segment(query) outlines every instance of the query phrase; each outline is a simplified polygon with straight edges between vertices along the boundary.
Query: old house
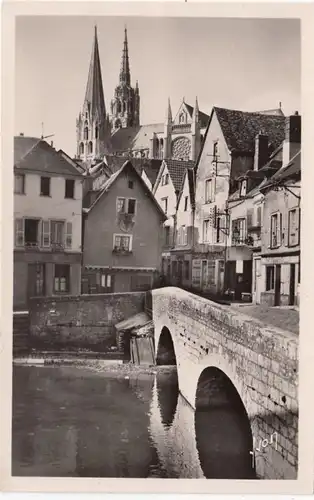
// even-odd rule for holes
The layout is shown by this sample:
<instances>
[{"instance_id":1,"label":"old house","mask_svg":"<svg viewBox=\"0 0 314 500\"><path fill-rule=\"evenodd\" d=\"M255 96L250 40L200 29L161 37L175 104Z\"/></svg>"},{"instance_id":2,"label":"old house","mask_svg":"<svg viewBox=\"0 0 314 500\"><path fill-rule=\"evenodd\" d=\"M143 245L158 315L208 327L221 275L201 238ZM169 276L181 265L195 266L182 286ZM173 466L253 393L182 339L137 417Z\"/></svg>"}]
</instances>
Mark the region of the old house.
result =
<instances>
[{"instance_id":1,"label":"old house","mask_svg":"<svg viewBox=\"0 0 314 500\"><path fill-rule=\"evenodd\" d=\"M170 250L176 245L177 227L177 212L179 199L181 194L184 182L186 170L194 168L195 163L190 161L168 160L163 160L153 189L153 193L157 201L162 208L167 217L167 219L164 224L163 247L163 260L165 268L163 273L169 276L173 272L168 267L170 264Z\"/></svg>"},{"instance_id":2,"label":"old house","mask_svg":"<svg viewBox=\"0 0 314 500\"><path fill-rule=\"evenodd\" d=\"M63 151L57 151L45 141L40 139L21 135L14 138L14 220L15 224L14 247L14 308L26 307L29 297L80 293L81 270L82 188L83 177L75 163Z\"/></svg>"},{"instance_id":3,"label":"old house","mask_svg":"<svg viewBox=\"0 0 314 500\"><path fill-rule=\"evenodd\" d=\"M238 178L249 170L254 170L255 145L255 138L259 132L268 138L267 147L263 153L265 157L260 152L259 157L260 165L264 164L271 153L280 145L284 138L284 117L281 110L268 111L253 113L214 107L209 120L203 144L197 163L195 203L195 225L201 252L200 257L192 260L192 280L194 287L216 294L222 293L226 288L226 279L225 266L228 256L227 250L228 246L229 222L227 202L229 197L238 189Z\"/></svg>"},{"instance_id":4,"label":"old house","mask_svg":"<svg viewBox=\"0 0 314 500\"><path fill-rule=\"evenodd\" d=\"M261 302L271 306L288 305L297 305L299 301L300 267L300 206L301 158L301 117L297 114L286 118L286 125L285 140L283 144L283 165L260 189L264 197L263 221L261 235L261 274L260 278Z\"/></svg>"},{"instance_id":5,"label":"old house","mask_svg":"<svg viewBox=\"0 0 314 500\"><path fill-rule=\"evenodd\" d=\"M121 292L143 290L151 288L155 278L159 276L161 265L162 235L163 224L166 217L147 185L130 161L126 161L123 166L108 178L99 186L99 190L91 204L88 208L84 208L83 273L82 293L91 293Z\"/></svg>"}]
</instances>

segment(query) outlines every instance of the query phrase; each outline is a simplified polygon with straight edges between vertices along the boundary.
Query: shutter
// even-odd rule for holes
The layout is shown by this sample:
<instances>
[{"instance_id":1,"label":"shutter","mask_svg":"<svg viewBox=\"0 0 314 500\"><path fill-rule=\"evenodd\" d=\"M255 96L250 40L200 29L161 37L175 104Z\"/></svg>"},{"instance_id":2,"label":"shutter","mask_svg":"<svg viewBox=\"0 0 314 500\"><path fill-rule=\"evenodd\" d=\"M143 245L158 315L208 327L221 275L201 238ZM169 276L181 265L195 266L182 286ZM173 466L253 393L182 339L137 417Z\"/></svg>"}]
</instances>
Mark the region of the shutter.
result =
<instances>
[{"instance_id":1,"label":"shutter","mask_svg":"<svg viewBox=\"0 0 314 500\"><path fill-rule=\"evenodd\" d=\"M43 220L42 223L42 246L46 248L49 247L50 247L50 221L48 220Z\"/></svg>"},{"instance_id":2,"label":"shutter","mask_svg":"<svg viewBox=\"0 0 314 500\"><path fill-rule=\"evenodd\" d=\"M301 216L301 212L300 208L297 209L296 218L296 241L297 239L296 244L299 244L300 242L300 234Z\"/></svg>"},{"instance_id":3,"label":"shutter","mask_svg":"<svg viewBox=\"0 0 314 500\"><path fill-rule=\"evenodd\" d=\"M261 207L259 207L261 206L257 207L257 219L256 224L257 226L261 226Z\"/></svg>"},{"instance_id":4,"label":"shutter","mask_svg":"<svg viewBox=\"0 0 314 500\"><path fill-rule=\"evenodd\" d=\"M66 248L71 248L72 246L72 222L67 222L66 225L66 233L65 244Z\"/></svg>"},{"instance_id":5,"label":"shutter","mask_svg":"<svg viewBox=\"0 0 314 500\"><path fill-rule=\"evenodd\" d=\"M20 219L15 219L15 245L18 247L23 247L24 245L24 219L22 218Z\"/></svg>"},{"instance_id":6,"label":"shutter","mask_svg":"<svg viewBox=\"0 0 314 500\"><path fill-rule=\"evenodd\" d=\"M277 233L277 245L280 246L282 242L282 214L280 213L278 218Z\"/></svg>"},{"instance_id":7,"label":"shutter","mask_svg":"<svg viewBox=\"0 0 314 500\"><path fill-rule=\"evenodd\" d=\"M248 229L252 227L253 223L253 209L249 209L247 212L247 225Z\"/></svg>"}]
</instances>

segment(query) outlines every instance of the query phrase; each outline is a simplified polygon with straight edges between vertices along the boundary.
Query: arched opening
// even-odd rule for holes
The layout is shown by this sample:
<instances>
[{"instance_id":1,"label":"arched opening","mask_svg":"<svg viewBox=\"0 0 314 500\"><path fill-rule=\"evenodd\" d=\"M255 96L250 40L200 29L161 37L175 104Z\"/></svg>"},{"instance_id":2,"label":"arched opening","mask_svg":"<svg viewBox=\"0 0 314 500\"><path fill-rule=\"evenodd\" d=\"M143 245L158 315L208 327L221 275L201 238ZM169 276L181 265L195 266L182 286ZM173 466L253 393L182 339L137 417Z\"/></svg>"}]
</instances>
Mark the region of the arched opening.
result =
<instances>
[{"instance_id":1,"label":"arched opening","mask_svg":"<svg viewBox=\"0 0 314 500\"><path fill-rule=\"evenodd\" d=\"M99 135L99 129L97 125L96 124L95 131L95 139L98 139Z\"/></svg>"},{"instance_id":2,"label":"arched opening","mask_svg":"<svg viewBox=\"0 0 314 500\"><path fill-rule=\"evenodd\" d=\"M155 155L156 158L159 158L159 149L160 145L159 140L160 139L156 138L155 147L156 154Z\"/></svg>"},{"instance_id":3,"label":"arched opening","mask_svg":"<svg viewBox=\"0 0 314 500\"><path fill-rule=\"evenodd\" d=\"M121 126L121 122L118 118L115 122L115 128L120 128Z\"/></svg>"},{"instance_id":4,"label":"arched opening","mask_svg":"<svg viewBox=\"0 0 314 500\"><path fill-rule=\"evenodd\" d=\"M159 158L161 159L163 156L163 152L164 142L162 138L160 140Z\"/></svg>"},{"instance_id":5,"label":"arched opening","mask_svg":"<svg viewBox=\"0 0 314 500\"><path fill-rule=\"evenodd\" d=\"M196 443L201 467L206 478L211 479L256 479L253 455L253 439L249 419L242 401L236 389L228 377L220 370L214 367L208 367L202 372L197 385L195 408L195 427Z\"/></svg>"},{"instance_id":6,"label":"arched opening","mask_svg":"<svg viewBox=\"0 0 314 500\"><path fill-rule=\"evenodd\" d=\"M158 371L156 377L156 383L158 402L162 424L167 429L172 425L176 412L178 402L179 390L176 357L172 337L168 328L164 327L161 333L159 340L157 352L157 357L156 361L157 365L165 365L167 366Z\"/></svg>"},{"instance_id":7,"label":"arched opening","mask_svg":"<svg viewBox=\"0 0 314 500\"><path fill-rule=\"evenodd\" d=\"M88 127L87 122L85 122L84 133L84 140L88 140Z\"/></svg>"},{"instance_id":8,"label":"arched opening","mask_svg":"<svg viewBox=\"0 0 314 500\"><path fill-rule=\"evenodd\" d=\"M84 154L84 143L80 143L80 147L79 148L80 154Z\"/></svg>"},{"instance_id":9,"label":"arched opening","mask_svg":"<svg viewBox=\"0 0 314 500\"><path fill-rule=\"evenodd\" d=\"M93 151L93 145L92 141L90 141L88 147L88 151L90 155Z\"/></svg>"},{"instance_id":10,"label":"arched opening","mask_svg":"<svg viewBox=\"0 0 314 500\"><path fill-rule=\"evenodd\" d=\"M157 350L156 363L158 365L177 365L176 358L175 349L174 351L174 346L171 334L168 328L164 327L161 332L160 336Z\"/></svg>"},{"instance_id":11,"label":"arched opening","mask_svg":"<svg viewBox=\"0 0 314 500\"><path fill-rule=\"evenodd\" d=\"M126 111L126 103L127 102L123 101L123 113L127 112Z\"/></svg>"},{"instance_id":12,"label":"arched opening","mask_svg":"<svg viewBox=\"0 0 314 500\"><path fill-rule=\"evenodd\" d=\"M117 112L120 113L121 113L121 103L122 102L118 101L117 106Z\"/></svg>"}]
</instances>

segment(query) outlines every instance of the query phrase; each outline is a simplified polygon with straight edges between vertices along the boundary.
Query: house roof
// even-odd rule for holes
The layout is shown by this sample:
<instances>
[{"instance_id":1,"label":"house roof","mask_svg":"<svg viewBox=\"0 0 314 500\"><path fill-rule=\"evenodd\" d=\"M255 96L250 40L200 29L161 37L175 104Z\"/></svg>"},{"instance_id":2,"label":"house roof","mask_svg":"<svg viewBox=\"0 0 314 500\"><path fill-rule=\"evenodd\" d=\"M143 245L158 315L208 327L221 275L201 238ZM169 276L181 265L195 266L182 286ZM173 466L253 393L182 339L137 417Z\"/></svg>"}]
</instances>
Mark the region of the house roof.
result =
<instances>
[{"instance_id":1,"label":"house roof","mask_svg":"<svg viewBox=\"0 0 314 500\"><path fill-rule=\"evenodd\" d=\"M225 139L228 147L230 151L248 153L254 153L255 145L255 136L261 131L268 136L271 151L275 150L283 141L285 136L285 117L277 114L273 115L268 114L247 112L216 107L212 109L215 111Z\"/></svg>"},{"instance_id":2,"label":"house roof","mask_svg":"<svg viewBox=\"0 0 314 500\"><path fill-rule=\"evenodd\" d=\"M289 162L288 164L282 166L268 181L263 187L266 188L270 187L273 185L277 185L287 180L294 178L301 178L301 149Z\"/></svg>"},{"instance_id":3,"label":"house roof","mask_svg":"<svg viewBox=\"0 0 314 500\"><path fill-rule=\"evenodd\" d=\"M188 179L189 195L191 206L194 207L195 205L195 177L194 168L186 168L183 176L181 189L177 199L177 207L179 207L180 200L182 196L185 180L187 175Z\"/></svg>"},{"instance_id":4,"label":"house roof","mask_svg":"<svg viewBox=\"0 0 314 500\"><path fill-rule=\"evenodd\" d=\"M79 171L73 164L73 160L69 159L69 161L59 150L58 152L44 140L29 137L17 136L14 139L14 167L18 169L25 170L36 171L40 173L66 175L82 177L82 175Z\"/></svg>"},{"instance_id":5,"label":"house roof","mask_svg":"<svg viewBox=\"0 0 314 500\"><path fill-rule=\"evenodd\" d=\"M271 115L284 116L284 114L281 108L276 108L272 109L260 111L258 111L255 113L266 115Z\"/></svg>"},{"instance_id":6,"label":"house roof","mask_svg":"<svg viewBox=\"0 0 314 500\"><path fill-rule=\"evenodd\" d=\"M180 160L164 159L163 163L167 168L171 179L176 193L180 193L182 189L185 175L187 169L192 169L196 166L194 161L184 161Z\"/></svg>"},{"instance_id":7,"label":"house roof","mask_svg":"<svg viewBox=\"0 0 314 500\"><path fill-rule=\"evenodd\" d=\"M102 184L99 195L91 206L86 213L90 212L99 201L109 190L109 189L123 172L128 168L132 169L138 178L139 181L147 195L148 195L159 212L164 222L167 218L151 191L148 187L145 182L135 168L130 160L126 160L122 167L113 174Z\"/></svg>"},{"instance_id":8,"label":"house roof","mask_svg":"<svg viewBox=\"0 0 314 500\"><path fill-rule=\"evenodd\" d=\"M164 129L164 124L160 123L151 124L133 127L119 128L112 134L111 139L111 144L113 152L125 152L129 150L146 150L150 148L150 141L152 137L153 133L162 133Z\"/></svg>"}]
</instances>

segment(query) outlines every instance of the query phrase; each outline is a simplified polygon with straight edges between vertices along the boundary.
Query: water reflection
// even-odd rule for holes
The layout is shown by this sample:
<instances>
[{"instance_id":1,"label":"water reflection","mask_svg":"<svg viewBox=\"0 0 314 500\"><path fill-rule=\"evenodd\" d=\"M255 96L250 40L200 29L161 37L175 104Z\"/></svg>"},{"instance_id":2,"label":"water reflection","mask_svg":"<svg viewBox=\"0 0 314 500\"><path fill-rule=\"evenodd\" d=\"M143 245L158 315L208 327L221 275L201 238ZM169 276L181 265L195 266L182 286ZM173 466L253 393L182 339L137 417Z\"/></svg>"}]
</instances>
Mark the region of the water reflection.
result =
<instances>
[{"instance_id":1,"label":"water reflection","mask_svg":"<svg viewBox=\"0 0 314 500\"><path fill-rule=\"evenodd\" d=\"M29 367L15 366L13 381L13 395L12 474L24 476L115 477L138 478L155 477L160 478L247 477L246 430L238 413L229 404L210 409L201 408L195 412L179 393L176 368L168 367L155 374L142 375L128 379L118 378L91 371L70 367Z\"/></svg>"},{"instance_id":2,"label":"water reflection","mask_svg":"<svg viewBox=\"0 0 314 500\"><path fill-rule=\"evenodd\" d=\"M172 425L177 408L179 391L177 370L175 365L173 368L166 371L161 371L157 372L156 377L156 385L158 400L158 405L160 410L161 420L162 424L167 428L168 428Z\"/></svg>"}]
</instances>

